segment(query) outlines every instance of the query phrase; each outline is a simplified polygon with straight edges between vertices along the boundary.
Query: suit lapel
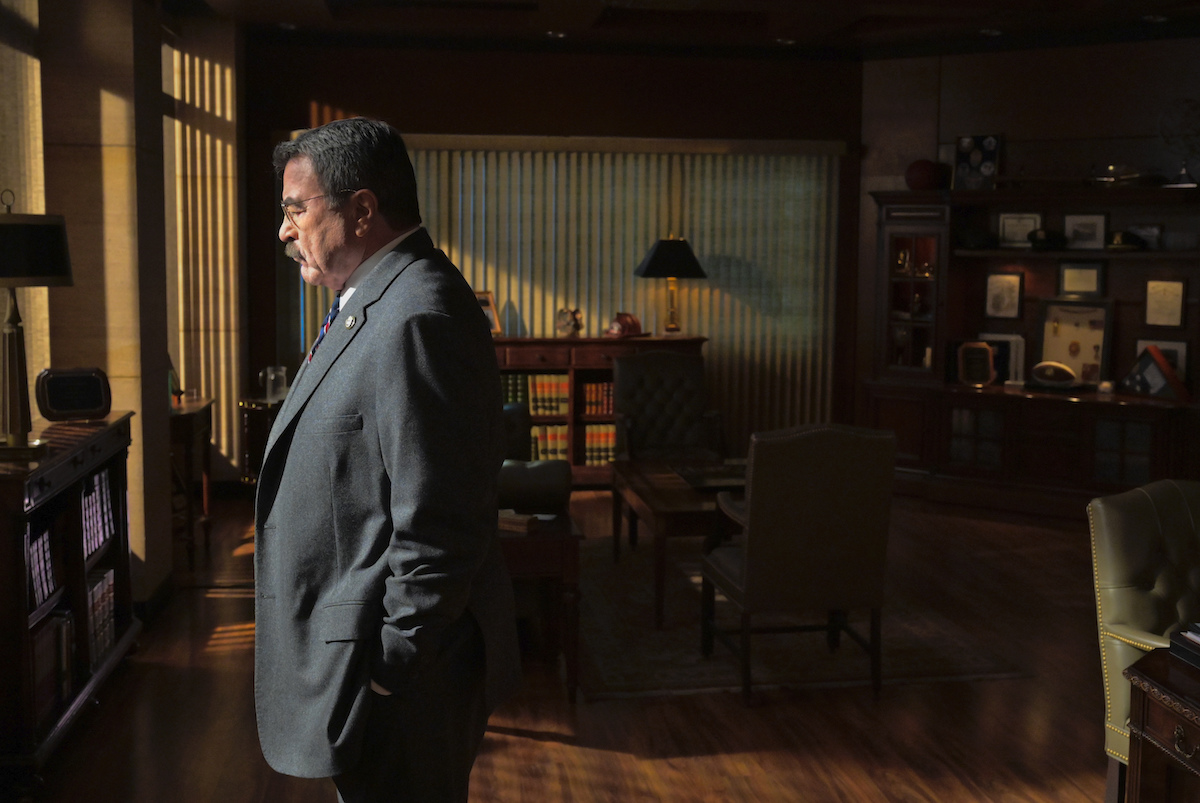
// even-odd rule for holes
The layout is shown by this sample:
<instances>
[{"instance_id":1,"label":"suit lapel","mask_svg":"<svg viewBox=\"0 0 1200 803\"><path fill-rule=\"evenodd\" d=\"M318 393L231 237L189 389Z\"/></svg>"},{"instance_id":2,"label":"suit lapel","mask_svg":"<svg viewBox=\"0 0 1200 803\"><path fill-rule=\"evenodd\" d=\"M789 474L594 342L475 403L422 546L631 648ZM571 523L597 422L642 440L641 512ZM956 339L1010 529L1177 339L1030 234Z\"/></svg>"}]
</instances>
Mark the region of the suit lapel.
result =
<instances>
[{"instance_id":1,"label":"suit lapel","mask_svg":"<svg viewBox=\"0 0 1200 803\"><path fill-rule=\"evenodd\" d=\"M300 413L307 405L312 395L361 331L368 325L368 310L408 265L432 251L433 244L426 230L422 228L410 235L385 257L356 290L328 331L313 362L303 362L273 426L264 453L264 461L259 477L269 476L281 455L275 455L277 443L290 441L290 437L283 437L284 433L292 430ZM346 324L351 321L352 325L348 329Z\"/></svg>"}]
</instances>

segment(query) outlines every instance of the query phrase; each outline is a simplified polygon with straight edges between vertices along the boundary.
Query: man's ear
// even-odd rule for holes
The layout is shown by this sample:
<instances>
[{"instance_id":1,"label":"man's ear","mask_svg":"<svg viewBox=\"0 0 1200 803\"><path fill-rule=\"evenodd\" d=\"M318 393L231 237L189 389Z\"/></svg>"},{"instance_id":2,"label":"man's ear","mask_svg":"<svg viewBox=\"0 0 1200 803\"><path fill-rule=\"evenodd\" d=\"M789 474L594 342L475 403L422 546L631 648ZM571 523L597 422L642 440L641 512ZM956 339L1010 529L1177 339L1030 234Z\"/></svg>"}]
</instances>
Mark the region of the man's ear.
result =
<instances>
[{"instance_id":1,"label":"man's ear","mask_svg":"<svg viewBox=\"0 0 1200 803\"><path fill-rule=\"evenodd\" d=\"M355 234L361 237L366 234L370 227L379 222L380 214L378 203L378 199L370 189L360 189L353 194L348 202L351 206L352 215L355 222Z\"/></svg>"}]
</instances>

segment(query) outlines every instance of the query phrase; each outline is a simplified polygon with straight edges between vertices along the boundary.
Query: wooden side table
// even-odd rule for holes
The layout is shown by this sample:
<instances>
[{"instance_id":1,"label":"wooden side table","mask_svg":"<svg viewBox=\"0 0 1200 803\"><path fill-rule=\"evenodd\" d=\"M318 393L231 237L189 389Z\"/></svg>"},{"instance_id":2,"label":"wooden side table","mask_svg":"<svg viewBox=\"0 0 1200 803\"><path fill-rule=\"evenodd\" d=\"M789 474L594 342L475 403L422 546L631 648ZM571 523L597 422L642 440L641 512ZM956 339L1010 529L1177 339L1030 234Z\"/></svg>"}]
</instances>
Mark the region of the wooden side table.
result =
<instances>
[{"instance_id":1,"label":"wooden side table","mask_svg":"<svg viewBox=\"0 0 1200 803\"><path fill-rule=\"evenodd\" d=\"M566 682L569 701L575 702L579 672L578 647L579 597L579 542L582 536L568 517L560 516L552 524L525 534L500 531L500 545L510 577L514 580L525 579L548 579L556 582L558 603L557 615L560 644L566 667Z\"/></svg>"},{"instance_id":2,"label":"wooden side table","mask_svg":"<svg viewBox=\"0 0 1200 803\"><path fill-rule=\"evenodd\" d=\"M1126 803L1149 801L1156 803L1200 800L1200 670L1170 653L1166 648L1150 652L1123 672L1131 682L1130 752L1127 776Z\"/></svg>"},{"instance_id":3,"label":"wooden side table","mask_svg":"<svg viewBox=\"0 0 1200 803\"><path fill-rule=\"evenodd\" d=\"M178 510L173 503L174 530L185 541L189 572L195 569L195 529L198 524L203 531L205 556L208 554L211 532L210 504L212 410L213 400L208 398L185 398L171 405L170 438L172 477L175 495L179 505ZM196 476L198 458L200 477ZM199 500L196 492L199 479Z\"/></svg>"}]
</instances>

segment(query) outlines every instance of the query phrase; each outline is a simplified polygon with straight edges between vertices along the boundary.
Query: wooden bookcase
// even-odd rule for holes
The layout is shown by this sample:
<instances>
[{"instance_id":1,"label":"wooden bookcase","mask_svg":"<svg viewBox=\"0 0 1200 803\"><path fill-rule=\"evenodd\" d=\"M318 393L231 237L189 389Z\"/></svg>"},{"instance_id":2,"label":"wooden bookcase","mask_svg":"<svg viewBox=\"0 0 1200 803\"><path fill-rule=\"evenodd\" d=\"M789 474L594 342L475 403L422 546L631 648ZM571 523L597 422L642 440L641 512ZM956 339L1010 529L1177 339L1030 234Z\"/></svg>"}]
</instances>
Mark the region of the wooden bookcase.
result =
<instances>
[{"instance_id":1,"label":"wooden bookcase","mask_svg":"<svg viewBox=\"0 0 1200 803\"><path fill-rule=\"evenodd\" d=\"M982 191L872 193L878 207L877 315L874 322L876 353L873 375L865 382L868 425L897 431L899 477L910 487L918 480L928 494L931 480L946 486L937 490L961 501L972 483L980 492L965 501L1042 511L1042 499L1059 500L1074 511L1080 498L1122 490L1160 478L1198 476L1200 453L1189 447L1200 430L1196 405L1168 398L1120 393L1120 382L1137 361L1140 341L1169 341L1187 344L1183 369L1195 397L1200 373L1200 190L1167 188L1039 185ZM1091 389L1050 391L994 383L975 386L958 376L957 347L982 335L1024 338L1024 379L1042 355L1046 306L1072 301L1106 309L1111 330L1092 367ZM997 240L1004 215L1036 216L1044 230L1061 233L1075 214L1103 220L1107 233L1157 225L1162 240L1148 249L1003 247ZM1148 281L1178 282L1184 287L1183 314L1177 326L1155 325L1146 318ZM1063 269L1083 264L1099 272L1100 284L1096 295L1082 296L1065 293ZM997 305L989 294L989 278L997 273L1019 278L1019 291L1008 305ZM1098 380L1111 380L1117 392L1096 393Z\"/></svg>"},{"instance_id":2,"label":"wooden bookcase","mask_svg":"<svg viewBox=\"0 0 1200 803\"><path fill-rule=\"evenodd\" d=\"M53 423L36 421L32 437L47 441L50 450L38 462L0 462L0 627L0 782L0 788L25 786L35 775L87 703L133 645L142 625L133 614L128 533L126 462L132 413L113 413L101 421Z\"/></svg>"},{"instance_id":3,"label":"wooden bookcase","mask_svg":"<svg viewBox=\"0 0 1200 803\"><path fill-rule=\"evenodd\" d=\"M697 336L638 336L625 338L495 338L497 361L509 384L531 376L549 376L557 378L563 402L555 413L532 410L534 425L565 427L566 458L572 463L573 481L578 486L604 487L611 484L611 468L607 463L588 465L587 438L589 427L615 424L615 418L610 409L594 411L588 403L588 387L612 382L614 359L641 351L668 350L699 354L707 338Z\"/></svg>"}]
</instances>

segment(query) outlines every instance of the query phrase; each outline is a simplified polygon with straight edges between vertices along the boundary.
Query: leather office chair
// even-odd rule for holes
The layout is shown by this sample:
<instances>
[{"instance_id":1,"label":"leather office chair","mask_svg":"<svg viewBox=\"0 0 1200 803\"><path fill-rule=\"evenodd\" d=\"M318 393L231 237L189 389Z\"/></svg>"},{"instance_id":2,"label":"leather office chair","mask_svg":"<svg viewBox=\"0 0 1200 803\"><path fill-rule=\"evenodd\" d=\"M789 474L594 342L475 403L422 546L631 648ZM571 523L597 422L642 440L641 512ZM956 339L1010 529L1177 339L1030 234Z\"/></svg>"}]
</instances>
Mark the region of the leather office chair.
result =
<instances>
[{"instance_id":1,"label":"leather office chair","mask_svg":"<svg viewBox=\"0 0 1200 803\"><path fill-rule=\"evenodd\" d=\"M1087 507L1090 530L1100 652L1105 694L1105 750L1109 757L1107 801L1123 800L1125 774L1129 751L1130 686L1122 671L1151 649L1169 647L1170 635L1200 618L1200 481L1161 480L1129 491L1092 500Z\"/></svg>"},{"instance_id":2,"label":"leather office chair","mask_svg":"<svg viewBox=\"0 0 1200 803\"><path fill-rule=\"evenodd\" d=\"M700 355L662 350L654 350L615 358L613 373L613 395L617 437L616 450L619 459L667 459L719 461L722 457L720 418L718 412L708 409L703 359Z\"/></svg>"},{"instance_id":3,"label":"leather office chair","mask_svg":"<svg viewBox=\"0 0 1200 803\"><path fill-rule=\"evenodd\" d=\"M843 631L868 652L873 690L877 696L881 685L881 621L896 446L894 433L839 425L812 425L751 435L744 503L725 493L718 494L719 507L742 528L739 542L714 548L702 561L701 648L704 655L711 655L715 637L739 655L744 699L751 701L751 634L758 632L826 631L829 649L837 649ZM822 624L802 624L785 628L755 628L752 618L767 614L816 614L828 617ZM718 630L715 620L715 591L719 589L740 612L739 628ZM866 639L848 624L848 610L870 609L870 635Z\"/></svg>"},{"instance_id":4,"label":"leather office chair","mask_svg":"<svg viewBox=\"0 0 1200 803\"><path fill-rule=\"evenodd\" d=\"M569 461L560 459L531 460L531 417L527 406L522 403L505 404L503 416L505 431L505 457L498 480L498 509L509 509L521 514L545 514L568 515L573 473Z\"/></svg>"}]
</instances>

